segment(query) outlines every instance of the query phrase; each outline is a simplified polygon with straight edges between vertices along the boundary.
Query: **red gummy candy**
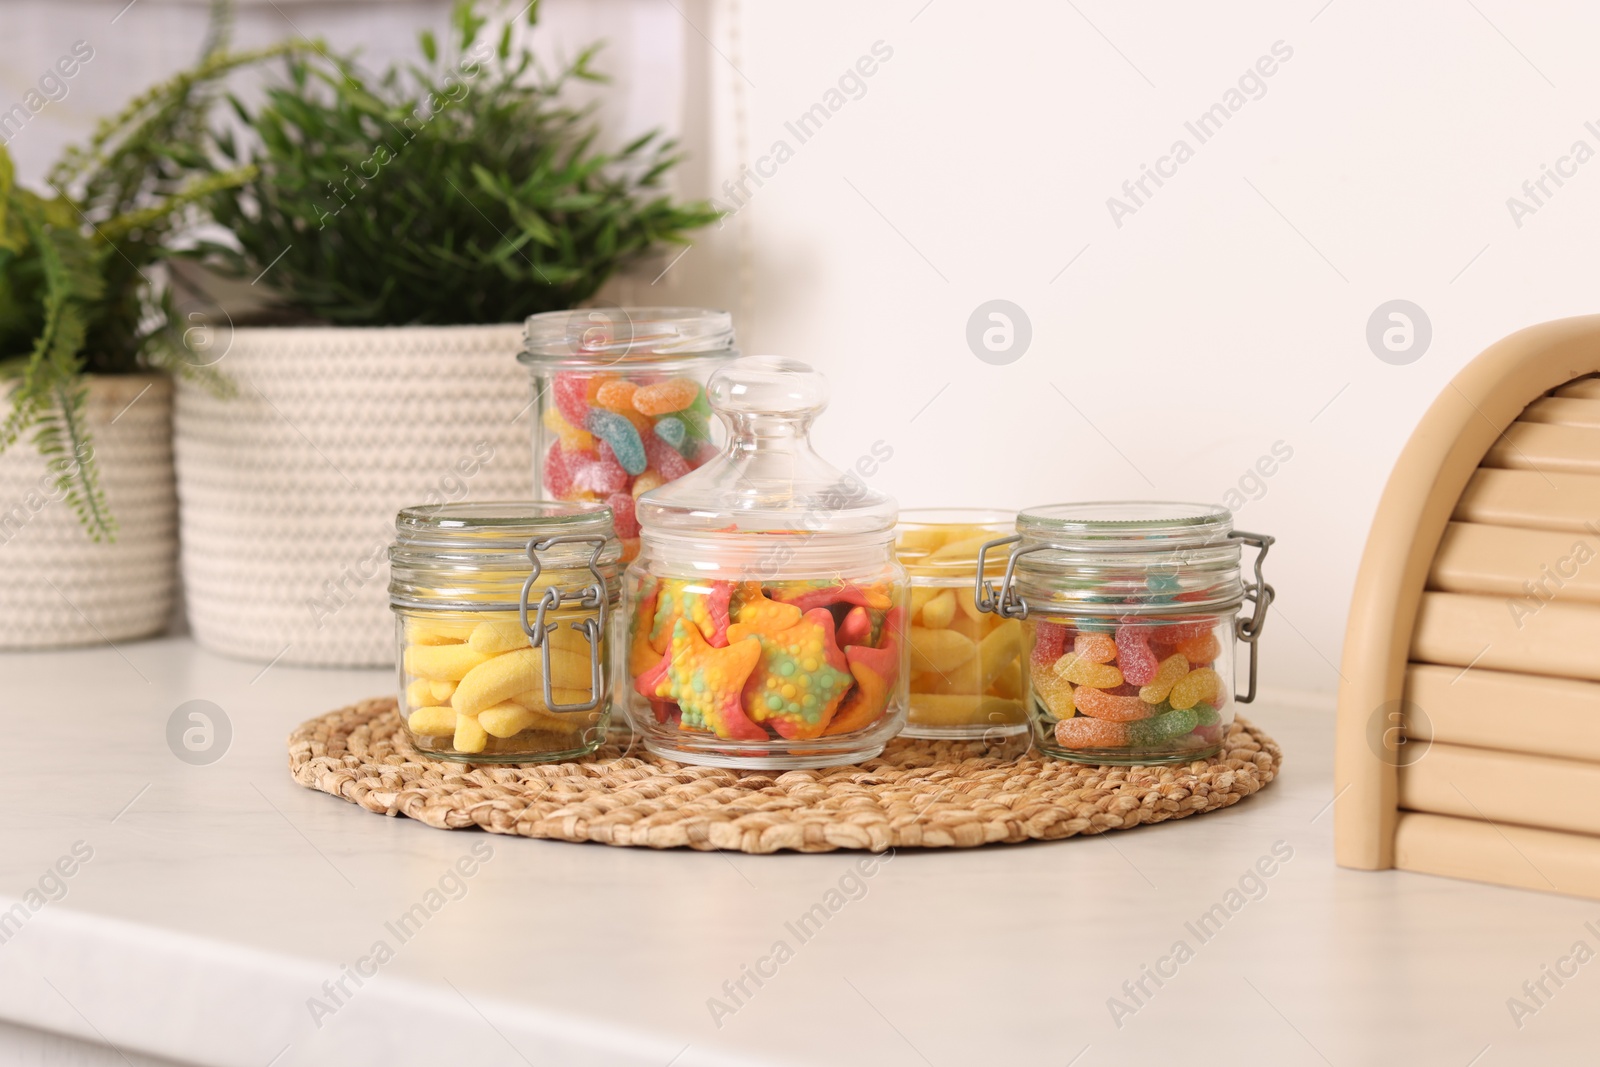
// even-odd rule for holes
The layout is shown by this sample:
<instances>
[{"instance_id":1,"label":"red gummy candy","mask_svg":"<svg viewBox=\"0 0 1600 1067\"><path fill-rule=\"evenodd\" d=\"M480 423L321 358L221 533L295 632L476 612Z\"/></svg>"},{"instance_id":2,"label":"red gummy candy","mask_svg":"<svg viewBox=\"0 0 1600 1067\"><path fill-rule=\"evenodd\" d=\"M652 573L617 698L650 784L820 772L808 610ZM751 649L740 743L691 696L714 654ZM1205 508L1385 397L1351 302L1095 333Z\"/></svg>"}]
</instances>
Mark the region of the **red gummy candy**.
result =
<instances>
[{"instance_id":1,"label":"red gummy candy","mask_svg":"<svg viewBox=\"0 0 1600 1067\"><path fill-rule=\"evenodd\" d=\"M578 372L564 371L557 374L550 389L558 409L569 424L580 429L584 427L589 408L588 398L589 376Z\"/></svg>"},{"instance_id":2,"label":"red gummy candy","mask_svg":"<svg viewBox=\"0 0 1600 1067\"><path fill-rule=\"evenodd\" d=\"M690 462L691 468L698 468L719 454L719 450L713 445L708 442L702 442L698 447L694 456Z\"/></svg>"},{"instance_id":3,"label":"red gummy candy","mask_svg":"<svg viewBox=\"0 0 1600 1067\"><path fill-rule=\"evenodd\" d=\"M572 471L572 482L575 487L593 492L598 496L607 496L624 491L629 484L629 477L624 469L613 460L597 460L579 466Z\"/></svg>"},{"instance_id":4,"label":"red gummy candy","mask_svg":"<svg viewBox=\"0 0 1600 1067\"><path fill-rule=\"evenodd\" d=\"M668 482L677 479L688 473L693 468L674 447L652 434L644 436L643 442L649 466L655 468Z\"/></svg>"},{"instance_id":5,"label":"red gummy candy","mask_svg":"<svg viewBox=\"0 0 1600 1067\"><path fill-rule=\"evenodd\" d=\"M1117 629L1115 639L1117 650L1117 662L1125 682L1138 686L1146 685L1154 678L1159 661L1148 645L1148 631L1147 627L1124 624Z\"/></svg>"},{"instance_id":6,"label":"red gummy candy","mask_svg":"<svg viewBox=\"0 0 1600 1067\"><path fill-rule=\"evenodd\" d=\"M1158 631L1151 635L1165 645L1176 645L1181 642L1210 632L1217 622L1214 618L1191 618L1176 620L1164 620Z\"/></svg>"},{"instance_id":7,"label":"red gummy candy","mask_svg":"<svg viewBox=\"0 0 1600 1067\"><path fill-rule=\"evenodd\" d=\"M620 538L630 538L638 536L640 528L635 512L635 500L631 494L625 491L618 491L607 496L606 503L612 510L615 533Z\"/></svg>"},{"instance_id":8,"label":"red gummy candy","mask_svg":"<svg viewBox=\"0 0 1600 1067\"><path fill-rule=\"evenodd\" d=\"M1033 649L1030 658L1031 665L1039 667L1048 667L1054 664L1063 654L1070 631L1065 625L1042 621L1036 625Z\"/></svg>"},{"instance_id":9,"label":"red gummy candy","mask_svg":"<svg viewBox=\"0 0 1600 1067\"><path fill-rule=\"evenodd\" d=\"M543 467L543 486L549 496L556 499L566 499L572 491L572 475L560 440L552 442L545 456Z\"/></svg>"}]
</instances>

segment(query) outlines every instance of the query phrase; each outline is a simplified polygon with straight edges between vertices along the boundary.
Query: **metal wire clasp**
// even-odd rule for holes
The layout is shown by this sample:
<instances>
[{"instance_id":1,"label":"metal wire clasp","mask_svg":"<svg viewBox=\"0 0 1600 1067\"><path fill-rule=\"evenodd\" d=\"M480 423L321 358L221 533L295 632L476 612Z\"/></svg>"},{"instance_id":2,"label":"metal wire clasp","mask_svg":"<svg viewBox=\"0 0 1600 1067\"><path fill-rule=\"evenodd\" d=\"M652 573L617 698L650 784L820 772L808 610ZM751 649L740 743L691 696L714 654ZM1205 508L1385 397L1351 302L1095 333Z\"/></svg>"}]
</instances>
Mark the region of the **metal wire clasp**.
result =
<instances>
[{"instance_id":1,"label":"metal wire clasp","mask_svg":"<svg viewBox=\"0 0 1600 1067\"><path fill-rule=\"evenodd\" d=\"M1021 541L1021 535L1013 535L985 542L980 548L974 585L975 604L980 612L997 614L1003 618L1026 618L1028 606L1015 594L1012 584L1017 553L1011 553L998 592L986 578L984 573L987 553L992 549Z\"/></svg>"},{"instance_id":2,"label":"metal wire clasp","mask_svg":"<svg viewBox=\"0 0 1600 1067\"><path fill-rule=\"evenodd\" d=\"M1254 580L1244 584L1244 599L1254 606L1250 616L1237 616L1235 620L1236 637L1250 646L1247 691L1236 698L1240 703L1252 703L1256 695L1258 658L1258 643L1268 609L1275 598L1275 589L1263 578L1263 562L1275 538L1271 536L1235 530L1230 537L1258 550L1254 565Z\"/></svg>"},{"instance_id":3,"label":"metal wire clasp","mask_svg":"<svg viewBox=\"0 0 1600 1067\"><path fill-rule=\"evenodd\" d=\"M533 647L542 649L543 696L546 708L552 712L575 712L595 709L605 697L606 682L602 659L601 637L605 631L607 608L607 582L597 565L609 538L605 535L574 535L529 540L525 549L532 568L523 586L519 600L519 621ZM545 639L560 624L546 621L547 611L570 607L593 610L597 614L569 624L588 638L591 664L591 698L585 703L560 704L555 701L552 682L552 660L551 643ZM540 553L556 545L570 543L593 543L595 547L587 565L595 581L575 594L565 595L555 586L547 587L537 605L534 622L529 623L529 594L542 572Z\"/></svg>"}]
</instances>

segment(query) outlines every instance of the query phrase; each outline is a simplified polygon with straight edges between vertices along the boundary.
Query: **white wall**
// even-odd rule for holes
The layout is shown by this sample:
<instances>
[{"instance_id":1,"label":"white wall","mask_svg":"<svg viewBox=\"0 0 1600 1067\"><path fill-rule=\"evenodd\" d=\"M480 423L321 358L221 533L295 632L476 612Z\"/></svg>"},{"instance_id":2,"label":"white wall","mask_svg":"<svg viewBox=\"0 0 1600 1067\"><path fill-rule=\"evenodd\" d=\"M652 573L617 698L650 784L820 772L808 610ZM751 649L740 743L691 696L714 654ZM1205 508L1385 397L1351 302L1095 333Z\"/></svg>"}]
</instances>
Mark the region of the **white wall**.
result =
<instances>
[{"instance_id":1,"label":"white wall","mask_svg":"<svg viewBox=\"0 0 1600 1067\"><path fill-rule=\"evenodd\" d=\"M549 0L550 34L574 45L601 32L612 38L621 127L673 122L697 156L684 178L706 196L786 139L795 152L737 213L652 285L641 279L615 288L620 299L706 301L735 309L746 348L802 356L832 375L836 399L818 434L824 452L845 463L881 437L897 450L879 482L907 505L1004 504L1141 496L1219 501L1280 440L1294 452L1241 512L1240 525L1278 535L1269 570L1281 596L1264 642L1268 685L1332 690L1346 605L1369 518L1393 460L1422 411L1461 365L1493 340L1528 323L1592 310L1597 279L1590 237L1600 212L1600 160L1587 163L1518 228L1505 201L1581 138L1600 151L1597 73L1585 47L1600 30L1600 10L1574 4L1349 0L1227 4L926 0ZM0 52L0 101L20 93L42 65L79 36L107 43L51 125L17 140L18 155L36 172L51 130L82 132L111 84L180 62L198 40L194 7L142 0L111 30L101 26L121 4L6 0ZM415 22L445 5L279 3L299 26L385 54L409 49ZM1020 304L1033 324L1031 348L1008 366L981 363L964 340L969 314L995 297ZM1409 366L1380 362L1364 339L1373 309L1394 298L1416 302L1432 321L1432 346ZM880 39L894 54L805 145L785 129ZM1207 144L1184 129L1280 40L1294 52ZM1195 155L1119 228L1105 202L1183 136ZM283 16L257 5L244 14L247 41L277 34Z\"/></svg>"},{"instance_id":2,"label":"white wall","mask_svg":"<svg viewBox=\"0 0 1600 1067\"><path fill-rule=\"evenodd\" d=\"M1597 71L1587 55L1600 23L1593 5L1325 0L1220 4L923 0L789 4L728 0L716 36L729 62L712 57L725 93L744 92L744 148L730 119L715 149L718 181L759 156L847 67L881 38L895 55L749 202L719 239L744 246L749 284L733 293L747 346L807 357L833 374L836 398L819 434L829 453L846 460L880 436L897 448L879 483L907 505L1011 503L1146 496L1217 501L1279 440L1294 450L1238 521L1280 538L1269 564L1280 598L1263 644L1268 685L1334 689L1348 599L1368 523L1393 461L1421 413L1462 365L1490 342L1528 323L1595 310L1600 160L1589 162L1518 229L1505 200L1581 138L1600 151ZM1280 39L1294 55L1137 213L1114 225L1105 201L1188 133L1185 128ZM969 313L993 297L1015 301L1032 319L1032 347L1009 367L980 363L963 338ZM1396 297L1420 304L1432 323L1432 346L1410 366L1380 362L1364 340L1370 314ZM681 281L694 292L727 293L726 278L703 275L696 250Z\"/></svg>"}]
</instances>

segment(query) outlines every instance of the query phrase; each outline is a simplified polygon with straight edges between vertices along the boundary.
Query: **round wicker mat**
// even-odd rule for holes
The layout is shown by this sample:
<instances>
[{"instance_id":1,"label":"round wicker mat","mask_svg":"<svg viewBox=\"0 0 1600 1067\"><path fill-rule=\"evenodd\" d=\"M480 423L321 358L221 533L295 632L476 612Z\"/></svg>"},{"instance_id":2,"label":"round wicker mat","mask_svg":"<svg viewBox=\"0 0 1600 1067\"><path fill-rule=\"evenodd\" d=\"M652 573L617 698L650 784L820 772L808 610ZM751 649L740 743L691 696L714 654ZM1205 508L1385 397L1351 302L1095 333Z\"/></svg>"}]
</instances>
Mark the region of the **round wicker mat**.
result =
<instances>
[{"instance_id":1,"label":"round wicker mat","mask_svg":"<svg viewBox=\"0 0 1600 1067\"><path fill-rule=\"evenodd\" d=\"M759 853L917 847L960 847L1063 838L1165 821L1229 806L1267 785L1278 773L1282 754L1274 741L1244 719L1235 722L1218 757L1187 764L1156 767L1097 767L1058 761L1032 754L1015 761L971 756L968 744L894 739L880 757L855 766L787 772L734 771L683 765L647 755L641 758L602 748L592 762L510 766L458 764L422 756L407 742L392 698L373 698L305 722L289 736L290 768L297 782L386 815L402 814L437 828L480 827L491 832L578 842Z\"/></svg>"}]
</instances>

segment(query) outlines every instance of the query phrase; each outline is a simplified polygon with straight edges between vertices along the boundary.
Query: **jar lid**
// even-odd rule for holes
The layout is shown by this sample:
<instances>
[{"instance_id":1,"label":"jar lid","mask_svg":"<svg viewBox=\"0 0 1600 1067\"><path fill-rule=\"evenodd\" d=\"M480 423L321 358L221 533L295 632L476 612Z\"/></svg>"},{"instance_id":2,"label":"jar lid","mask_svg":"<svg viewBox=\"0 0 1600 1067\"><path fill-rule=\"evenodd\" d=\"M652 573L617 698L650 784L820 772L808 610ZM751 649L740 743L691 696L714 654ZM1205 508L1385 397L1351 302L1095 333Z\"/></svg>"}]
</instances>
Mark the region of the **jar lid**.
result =
<instances>
[{"instance_id":1,"label":"jar lid","mask_svg":"<svg viewBox=\"0 0 1600 1067\"><path fill-rule=\"evenodd\" d=\"M625 308L605 307L541 313L528 317L525 322L525 347L518 357L523 364L544 369L586 369L632 363L655 363L680 357L713 356L725 359L733 356L734 330L730 313L719 310L688 307L647 307Z\"/></svg>"},{"instance_id":2,"label":"jar lid","mask_svg":"<svg viewBox=\"0 0 1600 1067\"><path fill-rule=\"evenodd\" d=\"M1054 504L1026 509L1017 516L1017 531L1030 541L1048 542L1067 548L1079 547L1099 552L1165 552L1180 548L1231 543L1232 512L1219 505L1147 501L1100 501Z\"/></svg>"},{"instance_id":3,"label":"jar lid","mask_svg":"<svg viewBox=\"0 0 1600 1067\"><path fill-rule=\"evenodd\" d=\"M1101 502L1052 504L1023 510L1016 520L1021 542L1012 552L1017 588L1034 610L1075 615L1152 615L1236 609L1246 592L1240 571L1241 535L1234 534L1231 511L1218 505L1143 501Z\"/></svg>"},{"instance_id":4,"label":"jar lid","mask_svg":"<svg viewBox=\"0 0 1600 1067\"><path fill-rule=\"evenodd\" d=\"M889 540L898 513L894 499L867 486L857 474L842 472L813 452L808 435L810 424L827 405L828 389L825 377L804 362L772 355L740 358L719 369L706 384L709 404L727 426L729 442L722 453L699 468L638 498L637 512L643 533L748 535L769 541L783 537L796 545Z\"/></svg>"},{"instance_id":5,"label":"jar lid","mask_svg":"<svg viewBox=\"0 0 1600 1067\"><path fill-rule=\"evenodd\" d=\"M466 502L405 508L396 517L396 539L390 548L390 599L395 606L457 610L515 610L532 565L528 552L530 541L573 537L540 549L539 559L549 585L573 590L592 583L591 559L608 578L614 577L621 554L621 542L614 536L611 510L603 504L588 502L524 501L520 502Z\"/></svg>"}]
</instances>

